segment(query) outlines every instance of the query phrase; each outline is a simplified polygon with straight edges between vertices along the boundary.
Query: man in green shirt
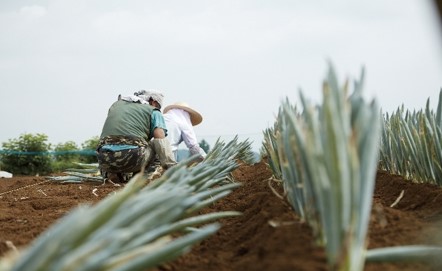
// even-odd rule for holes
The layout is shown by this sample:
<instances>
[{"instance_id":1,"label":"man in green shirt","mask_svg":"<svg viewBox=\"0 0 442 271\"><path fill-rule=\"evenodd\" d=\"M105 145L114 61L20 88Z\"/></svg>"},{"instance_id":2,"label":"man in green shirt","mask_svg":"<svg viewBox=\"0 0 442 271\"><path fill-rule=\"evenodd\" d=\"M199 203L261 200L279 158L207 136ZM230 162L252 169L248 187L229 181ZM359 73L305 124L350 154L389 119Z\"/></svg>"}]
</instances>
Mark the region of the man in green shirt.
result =
<instances>
[{"instance_id":1,"label":"man in green shirt","mask_svg":"<svg viewBox=\"0 0 442 271\"><path fill-rule=\"evenodd\" d=\"M158 92L148 91L141 90L133 95L119 98L110 108L101 133L99 145L97 149L97 155L100 169L104 178L110 179L113 181L123 181L127 173L137 173L143 168L149 166L154 161L155 153L158 157L161 165L164 170L176 164L170 145L166 137L167 131L164 119L160 110L163 100L163 95Z\"/></svg>"}]
</instances>

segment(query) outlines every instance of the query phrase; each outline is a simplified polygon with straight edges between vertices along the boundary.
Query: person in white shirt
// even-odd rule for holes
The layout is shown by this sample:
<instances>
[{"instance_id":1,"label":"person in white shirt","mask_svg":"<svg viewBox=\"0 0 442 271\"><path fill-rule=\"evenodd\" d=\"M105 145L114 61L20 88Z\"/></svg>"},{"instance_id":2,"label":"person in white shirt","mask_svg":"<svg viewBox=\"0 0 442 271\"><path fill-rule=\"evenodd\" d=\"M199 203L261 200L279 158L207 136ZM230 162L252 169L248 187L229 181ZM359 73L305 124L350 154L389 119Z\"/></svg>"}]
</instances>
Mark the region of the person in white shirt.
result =
<instances>
[{"instance_id":1,"label":"person in white shirt","mask_svg":"<svg viewBox=\"0 0 442 271\"><path fill-rule=\"evenodd\" d=\"M200 147L193 127L201 123L203 119L201 114L194 110L186 103L182 102L178 102L165 107L163 114L168 133L167 138L171 144L171 148L176 160L178 159L177 154L178 147L180 143L184 142L188 149L191 156L198 155L197 161L202 161L206 156L205 151Z\"/></svg>"}]
</instances>

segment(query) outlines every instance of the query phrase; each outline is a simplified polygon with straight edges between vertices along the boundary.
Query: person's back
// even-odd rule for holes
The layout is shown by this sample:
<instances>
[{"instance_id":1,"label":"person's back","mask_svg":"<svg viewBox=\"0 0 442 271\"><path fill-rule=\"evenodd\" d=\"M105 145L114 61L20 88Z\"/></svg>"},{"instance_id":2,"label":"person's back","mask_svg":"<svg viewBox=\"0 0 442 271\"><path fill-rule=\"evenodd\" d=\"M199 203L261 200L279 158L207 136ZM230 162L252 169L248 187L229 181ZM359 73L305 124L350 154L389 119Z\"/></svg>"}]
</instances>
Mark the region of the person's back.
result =
<instances>
[{"instance_id":1,"label":"person's back","mask_svg":"<svg viewBox=\"0 0 442 271\"><path fill-rule=\"evenodd\" d=\"M178 109L173 109L167 112L168 113L163 114L167 129L168 129L168 135L167 137L171 145L172 152L176 152L180 143L184 142L183 141L182 131L188 127L191 127L190 120L188 122L186 119L185 111Z\"/></svg>"},{"instance_id":2,"label":"person's back","mask_svg":"<svg viewBox=\"0 0 442 271\"><path fill-rule=\"evenodd\" d=\"M177 159L178 147L183 141L189 150L190 155L199 155L199 160L203 160L206 155L205 151L200 148L193 126L197 125L202 122L202 117L200 113L191 108L185 103L176 103L166 107L164 110L164 118L168 131L168 135L167 137L171 145L172 153L173 151L176 161Z\"/></svg>"},{"instance_id":3,"label":"person's back","mask_svg":"<svg viewBox=\"0 0 442 271\"><path fill-rule=\"evenodd\" d=\"M154 109L152 106L144 104L125 101L123 100L118 100L110 108L105 122L102 131L100 138L113 135L131 136L136 137L143 138L147 141L149 141L151 137L150 130L151 123L150 122L152 113Z\"/></svg>"}]
</instances>

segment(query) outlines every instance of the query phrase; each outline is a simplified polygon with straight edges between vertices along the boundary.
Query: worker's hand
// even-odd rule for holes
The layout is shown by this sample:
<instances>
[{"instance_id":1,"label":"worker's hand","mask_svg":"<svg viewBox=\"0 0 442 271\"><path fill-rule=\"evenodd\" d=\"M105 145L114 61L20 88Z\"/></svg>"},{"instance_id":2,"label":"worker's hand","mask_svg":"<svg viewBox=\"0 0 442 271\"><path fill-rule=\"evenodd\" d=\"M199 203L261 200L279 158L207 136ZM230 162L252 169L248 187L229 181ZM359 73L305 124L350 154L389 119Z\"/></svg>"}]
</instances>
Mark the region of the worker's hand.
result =
<instances>
[{"instance_id":1,"label":"worker's hand","mask_svg":"<svg viewBox=\"0 0 442 271\"><path fill-rule=\"evenodd\" d=\"M165 133L163 129L162 128L158 128L158 127L154 129L153 133L153 137L156 138L161 139L165 138Z\"/></svg>"},{"instance_id":2,"label":"worker's hand","mask_svg":"<svg viewBox=\"0 0 442 271\"><path fill-rule=\"evenodd\" d=\"M166 169L169 168L177 163L172 152L169 141L165 138L155 138L150 141L153 148L155 152L158 156L161 166Z\"/></svg>"}]
</instances>

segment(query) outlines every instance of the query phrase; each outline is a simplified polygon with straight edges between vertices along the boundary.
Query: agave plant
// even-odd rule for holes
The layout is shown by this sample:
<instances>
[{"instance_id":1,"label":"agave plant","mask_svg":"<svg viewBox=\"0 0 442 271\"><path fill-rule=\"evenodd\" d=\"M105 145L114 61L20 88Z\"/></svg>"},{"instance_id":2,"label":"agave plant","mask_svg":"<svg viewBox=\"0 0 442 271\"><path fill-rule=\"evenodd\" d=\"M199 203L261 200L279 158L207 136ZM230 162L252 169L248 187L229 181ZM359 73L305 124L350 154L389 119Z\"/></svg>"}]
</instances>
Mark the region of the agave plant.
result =
<instances>
[{"instance_id":1,"label":"agave plant","mask_svg":"<svg viewBox=\"0 0 442 271\"><path fill-rule=\"evenodd\" d=\"M278 149L276 144L278 135L277 134L277 123L275 123L275 128L269 128L265 130L264 129L263 135L264 133L263 139L264 139L263 143L263 147L268 157L268 162L269 166L275 177L275 178L280 180L282 177L281 168L279 158Z\"/></svg>"}]
</instances>

